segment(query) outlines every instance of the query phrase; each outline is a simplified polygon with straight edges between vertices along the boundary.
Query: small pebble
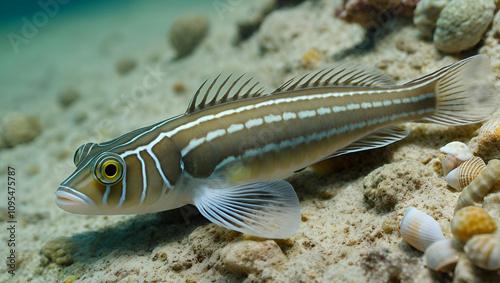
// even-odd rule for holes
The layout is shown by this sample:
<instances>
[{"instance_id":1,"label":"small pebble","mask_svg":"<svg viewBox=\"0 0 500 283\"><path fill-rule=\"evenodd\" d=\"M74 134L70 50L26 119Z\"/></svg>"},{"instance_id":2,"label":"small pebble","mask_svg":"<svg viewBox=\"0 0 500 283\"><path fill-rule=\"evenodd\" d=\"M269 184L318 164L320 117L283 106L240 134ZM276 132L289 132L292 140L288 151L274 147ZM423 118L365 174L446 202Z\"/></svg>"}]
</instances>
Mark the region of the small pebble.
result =
<instances>
[{"instance_id":1,"label":"small pebble","mask_svg":"<svg viewBox=\"0 0 500 283\"><path fill-rule=\"evenodd\" d=\"M169 32L169 39L171 44L176 51L178 57L183 57L191 54L204 38L208 32L209 27L209 23L207 18L203 15L187 14L188 15L183 15L176 20L172 25Z\"/></svg>"},{"instance_id":2,"label":"small pebble","mask_svg":"<svg viewBox=\"0 0 500 283\"><path fill-rule=\"evenodd\" d=\"M80 96L79 92L74 89L70 88L68 88L59 93L58 100L60 104L64 107L68 107L69 106L77 100Z\"/></svg>"},{"instance_id":3,"label":"small pebble","mask_svg":"<svg viewBox=\"0 0 500 283\"><path fill-rule=\"evenodd\" d=\"M42 127L38 117L34 116L28 116L18 113L14 113L4 118L1 123L2 133L2 139L7 147L14 147L20 144L32 141L34 139L42 133Z\"/></svg>"},{"instance_id":4,"label":"small pebble","mask_svg":"<svg viewBox=\"0 0 500 283\"><path fill-rule=\"evenodd\" d=\"M180 81L176 81L173 85L173 89L175 93L180 94L185 92L186 90L186 88L183 82Z\"/></svg>"},{"instance_id":5,"label":"small pebble","mask_svg":"<svg viewBox=\"0 0 500 283\"><path fill-rule=\"evenodd\" d=\"M116 66L116 70L119 75L124 75L128 73L133 70L136 66L137 64L135 60L127 58L128 59L122 59L117 62Z\"/></svg>"}]
</instances>

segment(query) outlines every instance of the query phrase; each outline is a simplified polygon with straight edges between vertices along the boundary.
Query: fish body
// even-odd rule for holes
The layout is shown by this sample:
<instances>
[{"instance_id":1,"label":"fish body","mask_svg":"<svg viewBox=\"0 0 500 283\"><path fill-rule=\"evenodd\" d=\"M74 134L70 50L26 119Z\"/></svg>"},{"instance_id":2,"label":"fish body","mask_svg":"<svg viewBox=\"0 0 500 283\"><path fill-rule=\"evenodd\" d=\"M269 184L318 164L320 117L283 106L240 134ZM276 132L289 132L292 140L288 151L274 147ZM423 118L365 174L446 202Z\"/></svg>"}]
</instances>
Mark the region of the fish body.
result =
<instances>
[{"instance_id":1,"label":"fish body","mask_svg":"<svg viewBox=\"0 0 500 283\"><path fill-rule=\"evenodd\" d=\"M404 138L409 133L397 125L412 121L425 121L453 125L473 123L486 119L497 107L489 76L489 61L486 55L478 55L453 64L421 78L399 85L381 71L364 65L343 63L290 80L270 94L264 94L258 83L241 76L218 77L203 84L195 95L186 113L129 133L109 142L84 144L75 153L76 171L62 183L56 192L56 204L69 212L88 214L110 214L149 213L171 209L193 203L206 218L222 226L256 236L271 238L287 238L298 230L300 219L299 203L292 186L281 179L300 169L334 156L383 146Z\"/></svg>"}]
</instances>

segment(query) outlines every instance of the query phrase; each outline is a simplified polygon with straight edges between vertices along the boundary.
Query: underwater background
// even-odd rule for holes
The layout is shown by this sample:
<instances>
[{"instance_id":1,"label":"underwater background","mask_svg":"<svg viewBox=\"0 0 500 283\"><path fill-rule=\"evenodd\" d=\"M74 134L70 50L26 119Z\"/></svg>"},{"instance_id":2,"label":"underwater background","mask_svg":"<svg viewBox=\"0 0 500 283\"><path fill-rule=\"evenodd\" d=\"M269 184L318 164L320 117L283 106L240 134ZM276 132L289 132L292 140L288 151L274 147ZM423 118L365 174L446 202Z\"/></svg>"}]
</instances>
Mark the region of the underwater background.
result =
<instances>
[{"instance_id":1,"label":"underwater background","mask_svg":"<svg viewBox=\"0 0 500 283\"><path fill-rule=\"evenodd\" d=\"M465 142L485 161L499 158L500 139L494 135L485 142L479 134L480 124L458 127L415 123L409 124L410 136L386 147L339 157L321 168L308 169L287 178L299 196L302 220L298 234L284 240L261 239L225 229L204 219L193 206L152 214L117 216L88 216L67 213L56 206L54 192L60 183L74 171L73 156L78 147L87 142L105 142L133 130L184 113L192 96L202 82L222 72L243 72L253 75L271 90L293 77L343 60L377 66L400 84L472 55L485 54L490 57L496 90L500 85L500 17L496 1L444 1L441 7L432 6L435 1L329 0L279 0L139 1L26 0L0 2L0 179L2 183L0 251L4 264L0 265L0 282L363 282L451 282L465 279L498 283L499 270L487 271L471 263L460 250L460 268L443 273L426 268L423 253L402 240L399 226L405 212L412 205L437 220L445 237L454 238L450 225L459 192L448 186L443 176L440 148L452 141ZM500 196L497 190L486 197L482 205L499 226ZM450 24L454 19L473 22L470 26Z\"/></svg>"}]
</instances>

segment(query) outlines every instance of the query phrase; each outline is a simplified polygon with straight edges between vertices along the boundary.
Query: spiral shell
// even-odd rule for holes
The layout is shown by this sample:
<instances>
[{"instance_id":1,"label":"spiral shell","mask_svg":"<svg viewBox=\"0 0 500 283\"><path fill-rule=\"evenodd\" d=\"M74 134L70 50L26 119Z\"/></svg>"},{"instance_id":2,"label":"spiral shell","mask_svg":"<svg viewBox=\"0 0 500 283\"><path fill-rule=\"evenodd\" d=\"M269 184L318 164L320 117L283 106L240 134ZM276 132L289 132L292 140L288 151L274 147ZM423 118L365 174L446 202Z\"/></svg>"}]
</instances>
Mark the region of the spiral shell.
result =
<instances>
[{"instance_id":1,"label":"spiral shell","mask_svg":"<svg viewBox=\"0 0 500 283\"><path fill-rule=\"evenodd\" d=\"M477 266L484 269L491 270L495 270L500 269L500 240L498 235L492 234L484 234L482 235L477 235L473 237L468 241L464 247L464 250L468 258Z\"/></svg>"},{"instance_id":2,"label":"spiral shell","mask_svg":"<svg viewBox=\"0 0 500 283\"><path fill-rule=\"evenodd\" d=\"M403 240L405 241L418 250L423 251L433 243L440 240L445 239L445 238L439 225L435 219L413 207L409 207L405 213L400 225L400 230Z\"/></svg>"},{"instance_id":3,"label":"spiral shell","mask_svg":"<svg viewBox=\"0 0 500 283\"><path fill-rule=\"evenodd\" d=\"M477 202L480 202L493 189L500 179L500 160L495 159L490 161L487 165L475 179L467 186L463 190L459 197L455 210L456 211L464 207L473 205Z\"/></svg>"},{"instance_id":4,"label":"spiral shell","mask_svg":"<svg viewBox=\"0 0 500 283\"><path fill-rule=\"evenodd\" d=\"M463 163L455 169L450 172L445 178L448 184L449 185L459 191L461 191L475 179L486 166L486 165L482 159L478 157L474 157Z\"/></svg>"},{"instance_id":5,"label":"spiral shell","mask_svg":"<svg viewBox=\"0 0 500 283\"><path fill-rule=\"evenodd\" d=\"M434 243L427 248L424 255L425 260L427 267L435 271L443 272L447 272L453 270L458 261L460 253L460 244L454 239L444 239Z\"/></svg>"},{"instance_id":6,"label":"spiral shell","mask_svg":"<svg viewBox=\"0 0 500 283\"><path fill-rule=\"evenodd\" d=\"M440 151L445 154L450 154L454 156L459 160L462 162L464 162L474 157L471 150L470 149L467 145L461 142L454 141L449 143L443 147L440 148Z\"/></svg>"},{"instance_id":7,"label":"spiral shell","mask_svg":"<svg viewBox=\"0 0 500 283\"><path fill-rule=\"evenodd\" d=\"M497 227L492 217L483 209L478 207L473 206L469 206L461 209L456 212L451 222L451 228L453 235L459 239L463 242L467 242L469 239L475 235L482 234L486 234L494 232L497 228Z\"/></svg>"}]
</instances>

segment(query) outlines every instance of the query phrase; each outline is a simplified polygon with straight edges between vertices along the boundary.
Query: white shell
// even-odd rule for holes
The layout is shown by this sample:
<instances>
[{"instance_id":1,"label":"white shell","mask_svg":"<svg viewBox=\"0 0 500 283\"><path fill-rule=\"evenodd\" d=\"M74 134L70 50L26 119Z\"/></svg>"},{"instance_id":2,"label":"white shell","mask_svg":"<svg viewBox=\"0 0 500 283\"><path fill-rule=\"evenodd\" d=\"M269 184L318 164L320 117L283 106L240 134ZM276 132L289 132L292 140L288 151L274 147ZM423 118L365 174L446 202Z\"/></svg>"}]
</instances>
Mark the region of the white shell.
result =
<instances>
[{"instance_id":1,"label":"white shell","mask_svg":"<svg viewBox=\"0 0 500 283\"><path fill-rule=\"evenodd\" d=\"M453 170L463 163L463 162L457 159L454 155L448 154L441 154L439 157L440 160L442 165L443 175L446 176Z\"/></svg>"},{"instance_id":2,"label":"white shell","mask_svg":"<svg viewBox=\"0 0 500 283\"><path fill-rule=\"evenodd\" d=\"M491 270L495 270L500 269L500 239L497 235L493 234L483 234L479 235L475 235L468 241L464 247L464 250L468 258L477 266L484 269Z\"/></svg>"},{"instance_id":3,"label":"white shell","mask_svg":"<svg viewBox=\"0 0 500 283\"><path fill-rule=\"evenodd\" d=\"M451 238L438 241L429 246L426 250L424 256L427 267L435 271L443 272L447 272L453 270L458 261L460 253L458 246L457 240Z\"/></svg>"},{"instance_id":4,"label":"white shell","mask_svg":"<svg viewBox=\"0 0 500 283\"><path fill-rule=\"evenodd\" d=\"M465 144L461 142L454 141L449 143L443 147L439 148L442 153L454 155L455 157L463 162L468 160L472 158L473 156L472 152L469 147Z\"/></svg>"},{"instance_id":5,"label":"white shell","mask_svg":"<svg viewBox=\"0 0 500 283\"><path fill-rule=\"evenodd\" d=\"M435 219L413 207L409 207L405 213L400 225L401 234L404 241L405 241L418 250L423 251L433 243L440 240L445 239L445 238L439 225Z\"/></svg>"},{"instance_id":6,"label":"white shell","mask_svg":"<svg viewBox=\"0 0 500 283\"><path fill-rule=\"evenodd\" d=\"M458 167L450 172L445 178L448 184L449 185L459 191L461 191L473 181L480 173L486 166L485 162L481 158L477 157L474 157L463 163Z\"/></svg>"}]
</instances>

